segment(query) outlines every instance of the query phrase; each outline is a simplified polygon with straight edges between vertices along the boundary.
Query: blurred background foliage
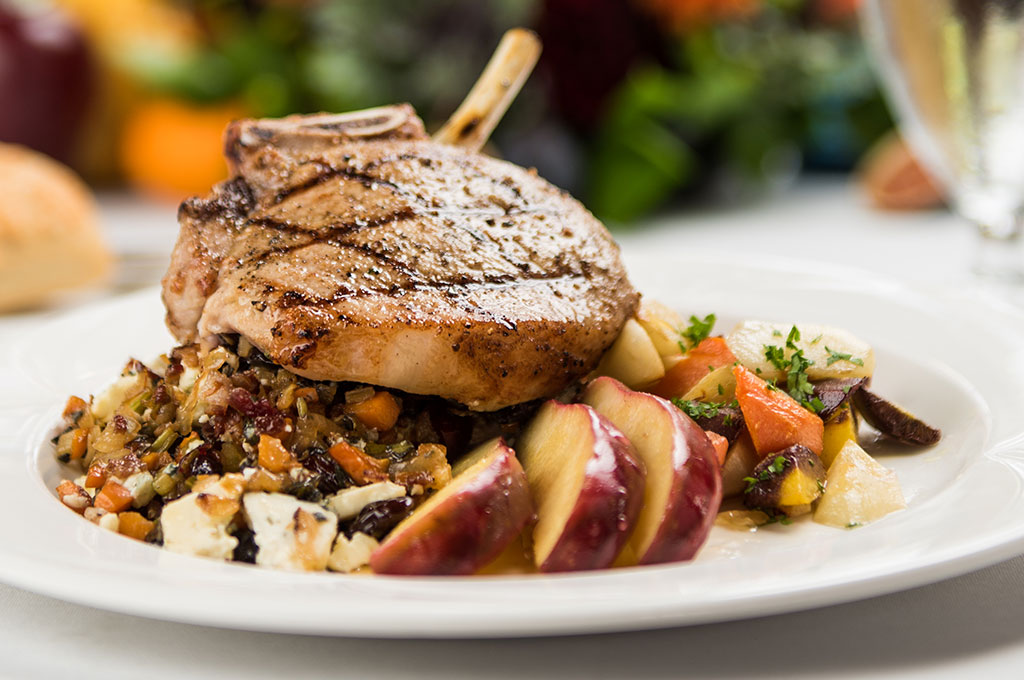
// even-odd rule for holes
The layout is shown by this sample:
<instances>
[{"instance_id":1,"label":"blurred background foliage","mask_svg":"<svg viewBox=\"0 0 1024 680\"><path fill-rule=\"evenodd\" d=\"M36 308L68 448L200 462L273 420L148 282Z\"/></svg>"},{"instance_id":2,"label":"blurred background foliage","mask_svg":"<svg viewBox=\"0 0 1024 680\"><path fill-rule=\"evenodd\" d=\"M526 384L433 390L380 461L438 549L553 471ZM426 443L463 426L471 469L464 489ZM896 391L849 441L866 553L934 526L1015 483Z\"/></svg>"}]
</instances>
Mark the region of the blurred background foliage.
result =
<instances>
[{"instance_id":1,"label":"blurred background foliage","mask_svg":"<svg viewBox=\"0 0 1024 680\"><path fill-rule=\"evenodd\" d=\"M539 68L495 135L488 151L530 167L579 196L600 217L623 224L680 202L743 199L786 184L803 168L848 171L866 148L891 126L856 34L855 0L255 0L0 0L0 60L22 64L21 81L0 69L0 94L20 112L0 112L0 140L27 143L70 163L96 184L126 182L147 192L176 198L202 192L225 173L218 140L224 124L232 118L316 111L344 111L400 101L412 102L431 130L439 126L461 101L505 29L518 25L534 27L546 46ZM51 38L39 46L33 23L47 27ZM47 99L24 88L61 90ZM57 145L53 128L75 133Z\"/></svg>"}]
</instances>

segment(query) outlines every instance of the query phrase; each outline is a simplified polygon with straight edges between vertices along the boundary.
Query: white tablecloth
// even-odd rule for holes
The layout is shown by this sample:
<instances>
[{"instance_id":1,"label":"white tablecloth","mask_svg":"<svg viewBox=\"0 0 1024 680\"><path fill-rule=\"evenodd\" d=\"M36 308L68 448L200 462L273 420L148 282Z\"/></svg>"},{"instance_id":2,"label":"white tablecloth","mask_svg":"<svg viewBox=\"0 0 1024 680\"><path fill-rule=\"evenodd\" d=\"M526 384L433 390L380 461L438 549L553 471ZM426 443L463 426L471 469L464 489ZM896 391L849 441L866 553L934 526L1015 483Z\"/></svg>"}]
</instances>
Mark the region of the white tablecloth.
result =
<instances>
[{"instance_id":1,"label":"white tablecloth","mask_svg":"<svg viewBox=\"0 0 1024 680\"><path fill-rule=\"evenodd\" d=\"M638 633L526 640L445 641L385 641L318 638L228 631L130 617L61 602L0 585L0 678L193 678L404 678L453 680L457 678L715 678L888 677L901 678L1024 677L1024 558L1017 558L960 578L888 596L800 613L737 622ZM809 258L859 267L924 286L967 283L974 235L955 218L942 212L887 215L868 210L855 189L837 180L816 179L754 206L679 213L635 232L618 235L628 253L651 249L731 251L768 257ZM146 206L113 197L103 202L109 235L128 263L120 278L123 288L158 279L175 235L174 207ZM0 319L0 338L58 311Z\"/></svg>"}]
</instances>

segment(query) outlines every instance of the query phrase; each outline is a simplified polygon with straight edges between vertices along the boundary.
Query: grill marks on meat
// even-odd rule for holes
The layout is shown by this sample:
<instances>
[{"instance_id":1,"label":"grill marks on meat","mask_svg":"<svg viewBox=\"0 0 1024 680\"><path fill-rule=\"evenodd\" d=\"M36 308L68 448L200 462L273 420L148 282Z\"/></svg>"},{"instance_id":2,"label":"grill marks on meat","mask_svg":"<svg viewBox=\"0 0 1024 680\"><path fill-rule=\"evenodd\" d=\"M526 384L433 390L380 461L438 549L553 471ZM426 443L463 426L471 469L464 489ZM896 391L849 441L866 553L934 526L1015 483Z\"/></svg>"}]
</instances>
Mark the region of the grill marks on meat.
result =
<instances>
[{"instance_id":1,"label":"grill marks on meat","mask_svg":"<svg viewBox=\"0 0 1024 680\"><path fill-rule=\"evenodd\" d=\"M235 332L245 336L276 362L313 379L352 380L454 399L478 410L490 410L554 394L592 368L635 308L639 298L627 280L616 246L602 225L566 194L517 166L408 134L365 140L308 141L294 129L271 143L259 134L228 133L233 160L252 196L244 217L215 203L226 184L182 214L182 234L164 287L170 328L182 341ZM182 296L174 282L196 276L187 266L206 265L202 298ZM204 234L217 245L196 256L197 234Z\"/></svg>"}]
</instances>

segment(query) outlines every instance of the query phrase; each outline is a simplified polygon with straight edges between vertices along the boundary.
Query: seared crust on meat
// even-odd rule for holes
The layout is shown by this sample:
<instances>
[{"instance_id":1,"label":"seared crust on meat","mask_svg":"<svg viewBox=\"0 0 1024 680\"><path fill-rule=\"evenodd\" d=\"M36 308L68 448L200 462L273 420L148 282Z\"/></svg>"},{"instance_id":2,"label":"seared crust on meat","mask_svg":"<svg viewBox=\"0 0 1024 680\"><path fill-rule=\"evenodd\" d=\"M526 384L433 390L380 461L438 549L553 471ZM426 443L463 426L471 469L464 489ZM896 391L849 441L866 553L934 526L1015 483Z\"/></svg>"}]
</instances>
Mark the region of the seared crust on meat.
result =
<instances>
[{"instance_id":1,"label":"seared crust on meat","mask_svg":"<svg viewBox=\"0 0 1024 680\"><path fill-rule=\"evenodd\" d=\"M406 126L403 134L367 140L336 138L329 143L260 143L252 134L243 149L228 135L240 176L216 188L211 197L182 205L182 232L163 288L170 328L181 341L239 332L281 366L313 379L350 380L453 399L477 410L492 410L556 393L591 369L637 307L638 297L628 280L617 247L604 227L575 200L523 168L472 152L431 142Z\"/></svg>"}]
</instances>

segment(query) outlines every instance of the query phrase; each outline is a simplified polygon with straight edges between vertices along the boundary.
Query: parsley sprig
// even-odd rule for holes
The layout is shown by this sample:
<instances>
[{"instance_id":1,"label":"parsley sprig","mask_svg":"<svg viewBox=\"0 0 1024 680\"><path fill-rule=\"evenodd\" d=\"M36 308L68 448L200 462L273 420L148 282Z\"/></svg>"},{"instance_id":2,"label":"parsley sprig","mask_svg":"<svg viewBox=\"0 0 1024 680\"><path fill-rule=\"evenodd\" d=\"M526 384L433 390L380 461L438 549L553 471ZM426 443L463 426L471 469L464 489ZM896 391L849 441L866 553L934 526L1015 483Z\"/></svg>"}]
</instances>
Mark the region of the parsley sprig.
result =
<instances>
[{"instance_id":1,"label":"parsley sprig","mask_svg":"<svg viewBox=\"0 0 1024 680\"><path fill-rule=\"evenodd\" d=\"M722 408L738 408L738 402L735 400L724 404L681 399L682 398L673 398L672 403L694 420L711 419L718 416ZM726 425L731 425L732 419L731 415L727 413L723 423Z\"/></svg>"},{"instance_id":2,"label":"parsley sprig","mask_svg":"<svg viewBox=\"0 0 1024 680\"><path fill-rule=\"evenodd\" d=\"M786 387L786 392L805 408L814 413L819 413L824 409L824 405L820 399L814 395L814 388L807 375L807 368L815 363L805 357L803 351L796 344L800 339L799 329L794 325L791 329L786 339L785 348L773 345L764 345L765 359L779 370L785 373ZM785 356L789 350L789 357Z\"/></svg>"},{"instance_id":3,"label":"parsley sprig","mask_svg":"<svg viewBox=\"0 0 1024 680\"><path fill-rule=\"evenodd\" d=\"M747 486L744 493L748 493L761 481L766 481L775 475L781 474L787 468L788 460L783 456L778 454L770 464L758 472L757 477L750 476L744 477L742 481L746 482Z\"/></svg>"},{"instance_id":4,"label":"parsley sprig","mask_svg":"<svg viewBox=\"0 0 1024 680\"><path fill-rule=\"evenodd\" d=\"M680 349L683 353L696 346L710 335L714 327L716 321L716 317L714 313L706 315L702 320L693 314L688 318L689 323L688 327L680 331L680 335L685 339L679 342Z\"/></svg>"},{"instance_id":5,"label":"parsley sprig","mask_svg":"<svg viewBox=\"0 0 1024 680\"><path fill-rule=\"evenodd\" d=\"M826 344L825 349L828 354L826 365L829 366L839 361L847 361L858 366L863 366L863 359L854 357L849 353L844 353L831 350Z\"/></svg>"}]
</instances>

